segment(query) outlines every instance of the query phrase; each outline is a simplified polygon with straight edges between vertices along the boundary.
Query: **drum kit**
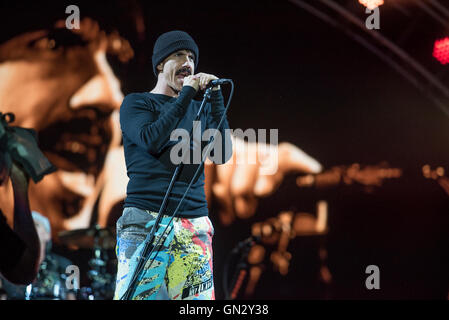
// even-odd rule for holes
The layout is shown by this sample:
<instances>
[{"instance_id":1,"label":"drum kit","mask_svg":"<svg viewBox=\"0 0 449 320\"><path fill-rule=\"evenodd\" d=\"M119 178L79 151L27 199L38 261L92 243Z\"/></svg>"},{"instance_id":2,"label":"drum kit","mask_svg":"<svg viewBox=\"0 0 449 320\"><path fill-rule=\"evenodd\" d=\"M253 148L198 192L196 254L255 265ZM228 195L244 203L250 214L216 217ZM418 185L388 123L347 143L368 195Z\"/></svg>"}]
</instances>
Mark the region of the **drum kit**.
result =
<instances>
[{"instance_id":1,"label":"drum kit","mask_svg":"<svg viewBox=\"0 0 449 320\"><path fill-rule=\"evenodd\" d=\"M92 257L88 262L89 268L87 275L90 281L90 286L78 288L68 289L67 282L68 276L54 255L48 254L40 266L40 270L36 281L26 287L25 298L27 300L112 300L115 288L115 275L109 270L111 266L110 262L116 261L108 258L108 251L115 249L115 236L113 231L109 228L101 228L97 225L89 228L66 231L60 232L58 236L60 243L72 249L85 249L92 250Z\"/></svg>"},{"instance_id":2,"label":"drum kit","mask_svg":"<svg viewBox=\"0 0 449 320\"><path fill-rule=\"evenodd\" d=\"M25 300L64 300L69 299L70 294L65 285L65 281L66 275L61 272L58 262L52 254L47 254L40 266L36 280L25 288Z\"/></svg>"},{"instance_id":3,"label":"drum kit","mask_svg":"<svg viewBox=\"0 0 449 320\"><path fill-rule=\"evenodd\" d=\"M82 300L112 300L115 288L115 275L108 270L108 264L110 260L108 256L108 251L113 250L116 243L114 231L110 228L101 228L97 225L89 228L66 231L59 233L59 239L61 243L71 248L88 249L93 251L93 256L88 262L90 269L87 273L90 283L90 287L82 287L77 294L77 299Z\"/></svg>"}]
</instances>

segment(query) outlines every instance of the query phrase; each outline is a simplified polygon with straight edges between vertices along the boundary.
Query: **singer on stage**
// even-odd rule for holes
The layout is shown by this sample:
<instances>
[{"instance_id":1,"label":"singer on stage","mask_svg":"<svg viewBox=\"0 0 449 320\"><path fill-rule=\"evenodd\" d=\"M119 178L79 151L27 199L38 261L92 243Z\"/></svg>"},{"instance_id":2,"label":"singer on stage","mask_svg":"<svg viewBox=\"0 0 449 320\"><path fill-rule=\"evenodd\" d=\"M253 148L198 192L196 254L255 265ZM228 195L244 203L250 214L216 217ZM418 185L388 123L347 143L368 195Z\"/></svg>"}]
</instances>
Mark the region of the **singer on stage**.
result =
<instances>
[{"instance_id":1,"label":"singer on stage","mask_svg":"<svg viewBox=\"0 0 449 320\"><path fill-rule=\"evenodd\" d=\"M210 82L218 77L204 73L196 73L199 57L199 49L191 36L182 31L171 31L161 35L155 42L152 59L153 71L157 78L157 84L151 92L133 93L126 96L120 108L120 123L122 132L127 172L129 179L123 213L117 222L117 250L118 266L115 299L120 299L128 288L144 239L150 231L156 217L169 184L175 167L171 160L170 150L177 142L170 139L172 132L177 129L184 129L190 132L201 102L193 99L198 90L204 90ZM137 300L168 299L178 300L183 299L215 299L212 264L212 245L213 227L208 217L208 210L204 188L204 170L202 167L201 174L193 184L183 202L181 207L163 239L163 246L156 248L159 252L150 267L148 262L139 277L132 298ZM179 178L175 183L161 223L156 232L154 244L158 241L172 214L192 178L195 164L188 164L183 167ZM224 102L220 87L216 86L212 90L210 102L205 105L200 119L202 133L207 129L216 129L225 111ZM226 115L220 130L222 145L222 164L232 156L232 147ZM202 148L207 142L196 143L194 138L189 149Z\"/></svg>"}]
</instances>

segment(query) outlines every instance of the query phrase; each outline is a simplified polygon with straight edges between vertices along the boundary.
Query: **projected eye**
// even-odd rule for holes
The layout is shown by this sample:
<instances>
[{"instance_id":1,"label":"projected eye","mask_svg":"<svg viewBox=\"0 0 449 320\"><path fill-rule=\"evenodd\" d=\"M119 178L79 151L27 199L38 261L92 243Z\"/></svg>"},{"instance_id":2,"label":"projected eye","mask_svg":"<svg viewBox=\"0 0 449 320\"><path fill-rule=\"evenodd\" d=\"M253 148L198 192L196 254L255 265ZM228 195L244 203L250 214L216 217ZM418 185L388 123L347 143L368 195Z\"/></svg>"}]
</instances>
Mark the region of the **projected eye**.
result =
<instances>
[{"instance_id":1,"label":"projected eye","mask_svg":"<svg viewBox=\"0 0 449 320\"><path fill-rule=\"evenodd\" d=\"M56 40L52 38L45 37L34 41L31 45L31 47L42 50L52 50L56 49L57 45Z\"/></svg>"},{"instance_id":2,"label":"projected eye","mask_svg":"<svg viewBox=\"0 0 449 320\"><path fill-rule=\"evenodd\" d=\"M60 48L66 48L76 46L83 46L87 45L87 41L83 40L79 34L76 34L68 30L64 29L57 29L52 31L46 36L33 41L30 44L31 47L42 50L56 50Z\"/></svg>"}]
</instances>

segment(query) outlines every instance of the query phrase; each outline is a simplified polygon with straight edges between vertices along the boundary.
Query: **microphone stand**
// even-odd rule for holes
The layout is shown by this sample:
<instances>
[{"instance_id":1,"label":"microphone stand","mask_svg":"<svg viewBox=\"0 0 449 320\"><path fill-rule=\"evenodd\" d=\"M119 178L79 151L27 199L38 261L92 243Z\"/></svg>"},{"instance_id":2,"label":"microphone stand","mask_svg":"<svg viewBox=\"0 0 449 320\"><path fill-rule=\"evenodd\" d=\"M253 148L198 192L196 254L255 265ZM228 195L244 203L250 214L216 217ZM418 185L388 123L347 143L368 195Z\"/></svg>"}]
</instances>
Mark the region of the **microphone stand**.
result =
<instances>
[{"instance_id":1,"label":"microphone stand","mask_svg":"<svg viewBox=\"0 0 449 320\"><path fill-rule=\"evenodd\" d=\"M166 208L169 196L172 190L183 164L183 161L177 165L171 179L170 183L166 192L154 224L150 233L149 233L144 241L144 246L138 259L138 263L134 272L131 280L126 291L120 299L121 300L129 300L134 293L137 285L137 278L143 270L145 264L150 257L156 247L158 247L161 240L164 234L177 212L185 196L190 188L198 173L200 168L203 166L205 159L203 159L200 165L197 169L184 195L179 202L170 220L156 245L152 246L156 232L162 219L163 213ZM210 100L212 90L213 86L206 89L203 99L194 121L199 121L203 109L206 102ZM219 130L229 105L230 99L232 98L233 88L233 84L232 80L228 80L232 85L231 95L222 118L217 128ZM189 145L190 143L190 139L194 128L192 126L189 137ZM151 262L150 267L156 256L159 251L157 251L155 256Z\"/></svg>"}]
</instances>

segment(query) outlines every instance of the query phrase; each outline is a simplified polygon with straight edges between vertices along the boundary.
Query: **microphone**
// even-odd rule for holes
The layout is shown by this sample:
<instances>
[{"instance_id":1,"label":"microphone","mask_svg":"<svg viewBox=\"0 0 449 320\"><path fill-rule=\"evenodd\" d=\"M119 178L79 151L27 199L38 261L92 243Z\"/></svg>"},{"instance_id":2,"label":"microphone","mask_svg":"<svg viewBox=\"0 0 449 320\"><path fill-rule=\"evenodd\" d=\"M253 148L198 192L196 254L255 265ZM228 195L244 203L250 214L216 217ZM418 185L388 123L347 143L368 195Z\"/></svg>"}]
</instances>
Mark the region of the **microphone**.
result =
<instances>
[{"instance_id":1,"label":"microphone","mask_svg":"<svg viewBox=\"0 0 449 320\"><path fill-rule=\"evenodd\" d=\"M211 81L207 84L206 88L215 87L222 84L231 82L231 80L229 79L216 79Z\"/></svg>"}]
</instances>

